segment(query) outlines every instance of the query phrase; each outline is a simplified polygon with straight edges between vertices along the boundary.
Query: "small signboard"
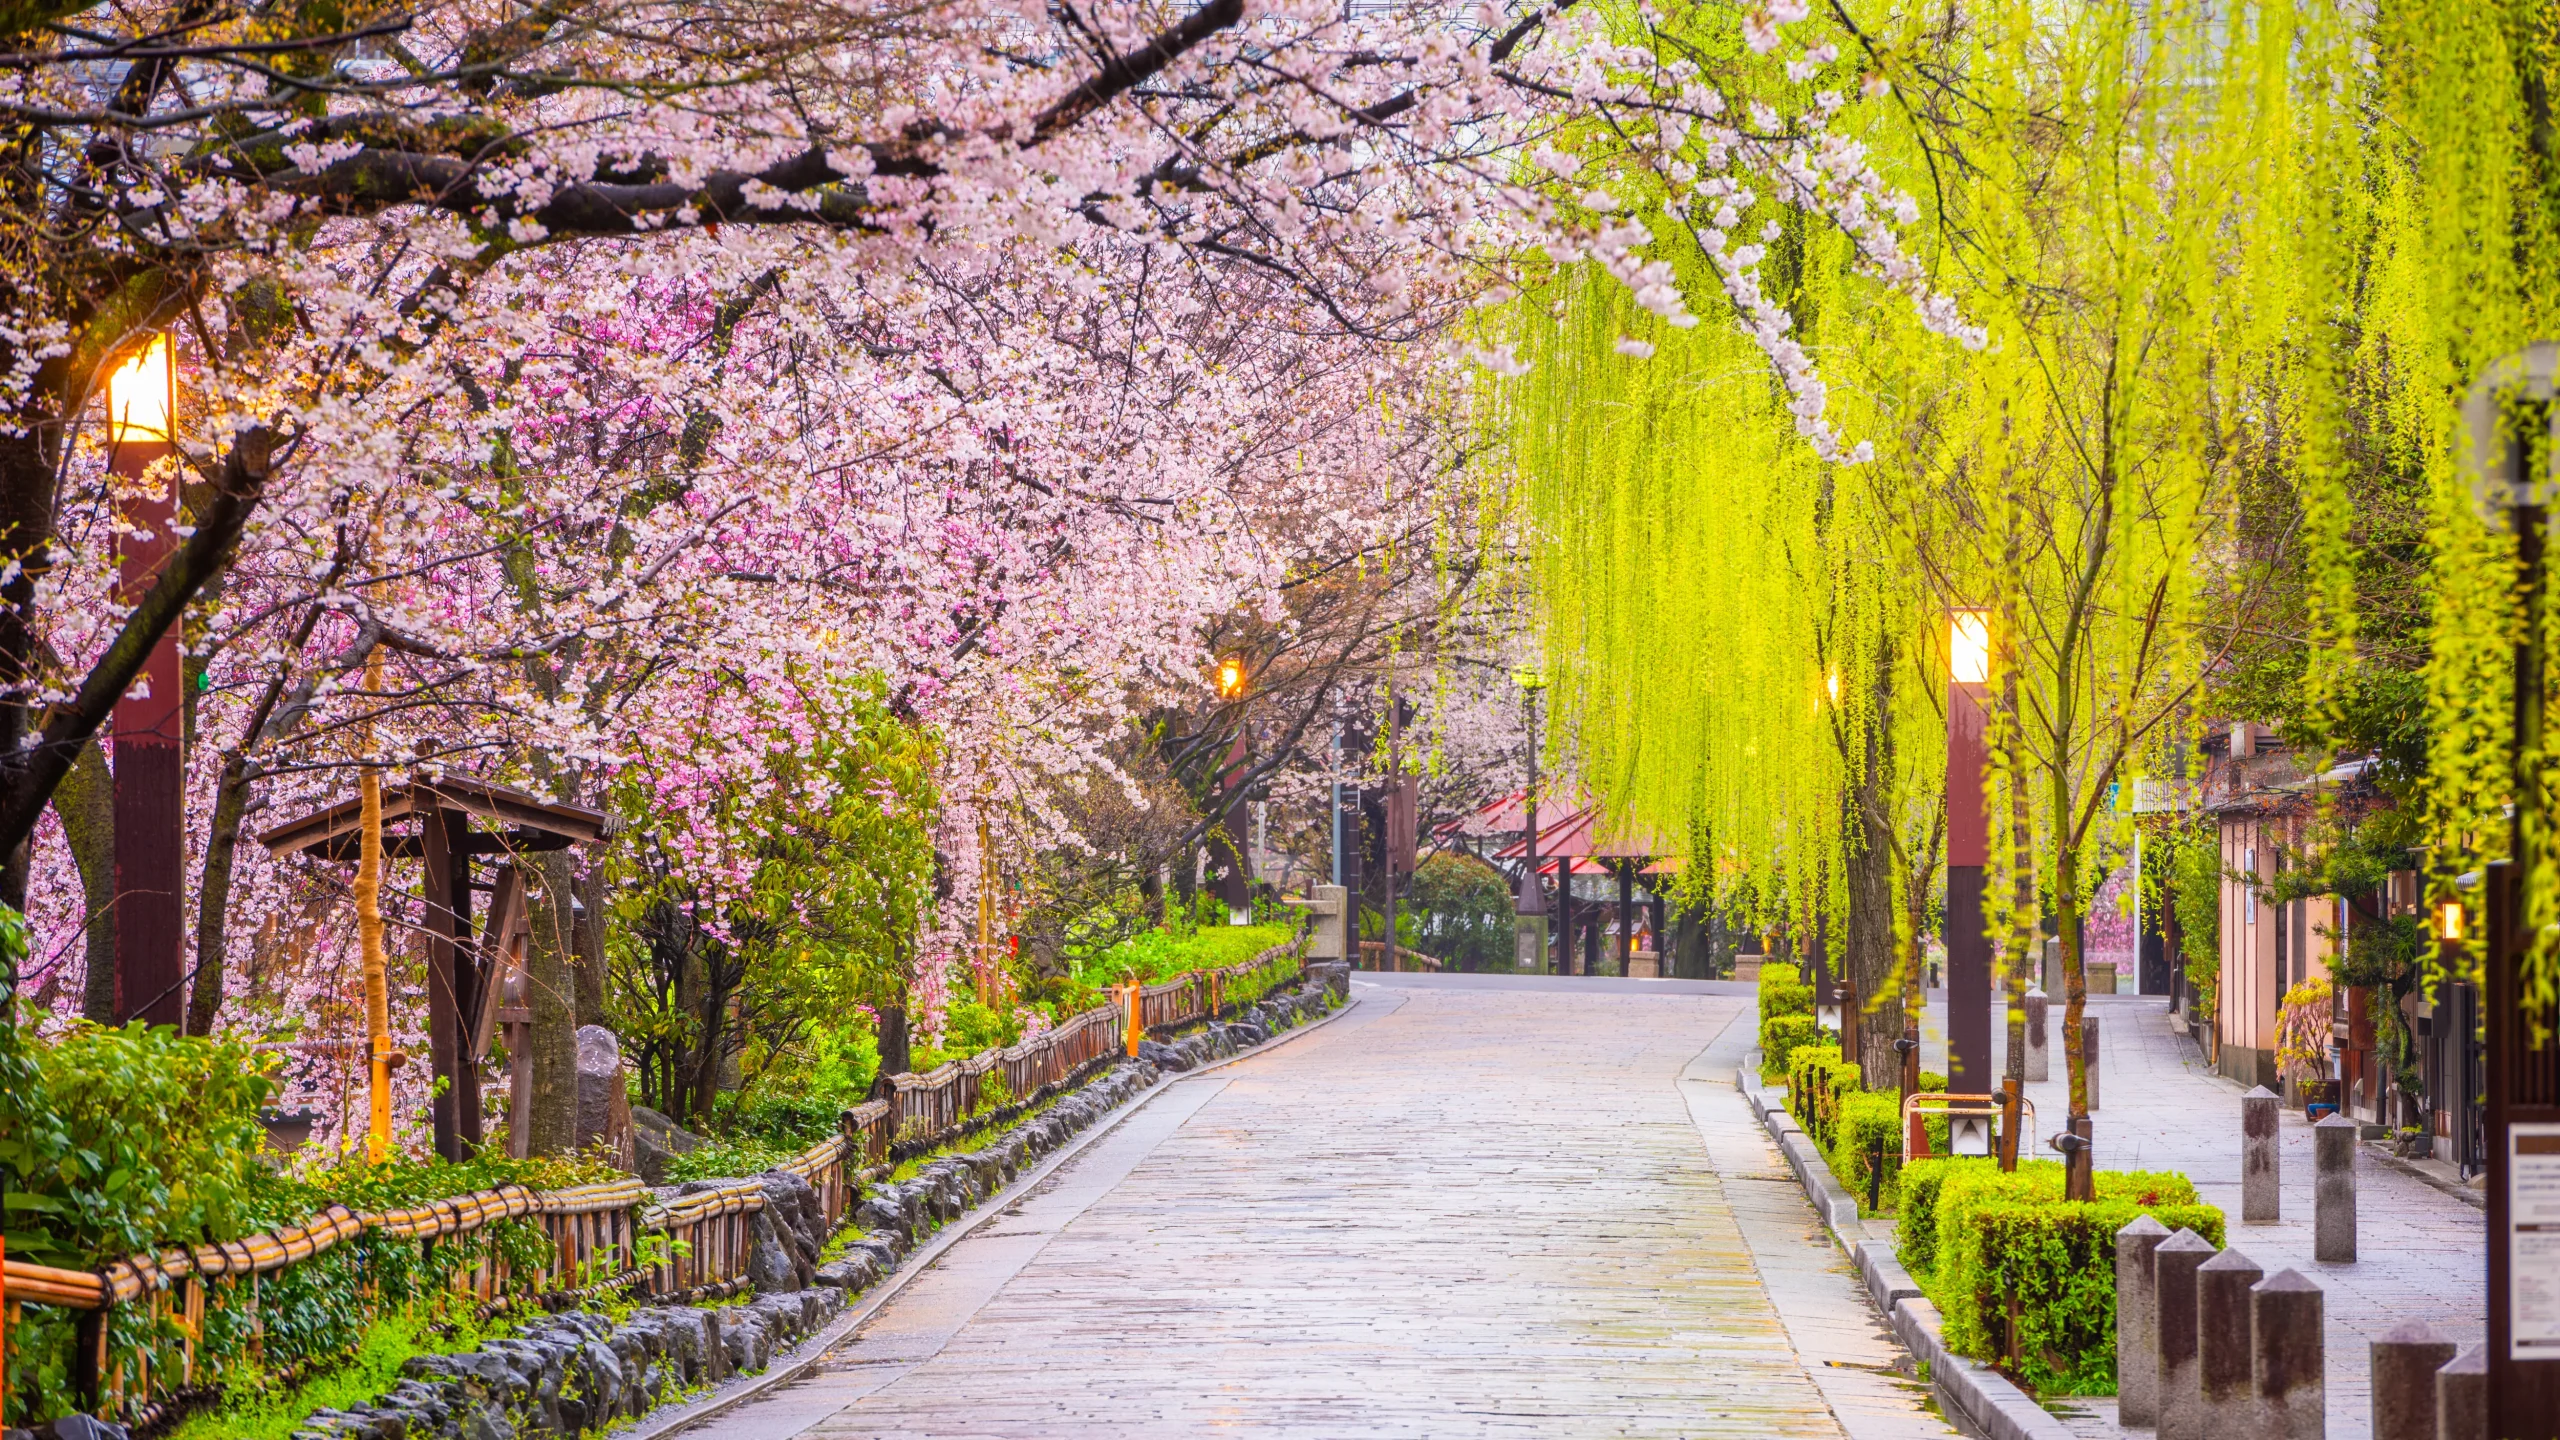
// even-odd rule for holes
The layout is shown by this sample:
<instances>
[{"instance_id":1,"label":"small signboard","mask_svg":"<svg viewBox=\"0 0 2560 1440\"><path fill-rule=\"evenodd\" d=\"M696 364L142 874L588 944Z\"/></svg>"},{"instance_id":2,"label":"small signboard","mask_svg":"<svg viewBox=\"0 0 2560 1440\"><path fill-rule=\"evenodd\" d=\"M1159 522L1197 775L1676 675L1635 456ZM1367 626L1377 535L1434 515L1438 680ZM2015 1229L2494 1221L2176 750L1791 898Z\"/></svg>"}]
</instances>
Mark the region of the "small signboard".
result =
<instances>
[{"instance_id":1,"label":"small signboard","mask_svg":"<svg viewBox=\"0 0 2560 1440\"><path fill-rule=\"evenodd\" d=\"M2510 1272L2510 1358L2521 1361L2560 1360L2560 1123L2513 1123L2509 1129L2507 1216Z\"/></svg>"}]
</instances>

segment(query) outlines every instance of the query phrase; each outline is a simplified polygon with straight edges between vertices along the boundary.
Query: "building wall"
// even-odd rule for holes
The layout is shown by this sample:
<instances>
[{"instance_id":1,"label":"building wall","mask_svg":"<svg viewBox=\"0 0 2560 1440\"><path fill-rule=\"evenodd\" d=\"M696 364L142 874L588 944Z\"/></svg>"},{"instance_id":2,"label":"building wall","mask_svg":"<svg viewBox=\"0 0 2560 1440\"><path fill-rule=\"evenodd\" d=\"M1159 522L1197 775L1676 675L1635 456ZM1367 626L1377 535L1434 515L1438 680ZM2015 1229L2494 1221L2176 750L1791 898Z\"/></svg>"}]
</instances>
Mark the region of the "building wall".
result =
<instances>
[{"instance_id":1,"label":"building wall","mask_svg":"<svg viewBox=\"0 0 2560 1440\"><path fill-rule=\"evenodd\" d=\"M2222 983L2219 1000L2223 1073L2246 1083L2281 1089L2275 1066L2277 1018L2284 994L2299 980L2324 979L2344 923L2342 903L2332 896L2298 900L2280 908L2256 896L2251 886L2231 876L2255 874L2262 885L2276 877L2279 850L2299 846L2302 818L2278 815L2228 818L2220 826L2225 876L2222 891Z\"/></svg>"},{"instance_id":2,"label":"building wall","mask_svg":"<svg viewBox=\"0 0 2560 1440\"><path fill-rule=\"evenodd\" d=\"M2261 884L2274 874L2273 846L2265 822L2251 817L2222 826L2225 871L2220 1004L2221 1071L2245 1083L2275 1085L2273 1028L2276 984L2276 915L2249 884L2228 877L2253 874Z\"/></svg>"}]
</instances>

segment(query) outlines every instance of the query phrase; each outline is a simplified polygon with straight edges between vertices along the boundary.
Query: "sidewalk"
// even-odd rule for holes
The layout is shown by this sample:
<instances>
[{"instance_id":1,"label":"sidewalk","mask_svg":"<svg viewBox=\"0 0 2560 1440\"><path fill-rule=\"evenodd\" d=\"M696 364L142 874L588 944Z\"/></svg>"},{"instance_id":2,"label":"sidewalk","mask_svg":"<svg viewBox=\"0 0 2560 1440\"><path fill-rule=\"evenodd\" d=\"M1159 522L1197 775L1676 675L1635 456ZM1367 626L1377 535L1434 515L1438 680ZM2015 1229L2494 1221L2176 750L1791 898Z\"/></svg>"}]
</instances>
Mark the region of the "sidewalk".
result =
<instances>
[{"instance_id":1,"label":"sidewalk","mask_svg":"<svg viewBox=\"0 0 2560 1440\"><path fill-rule=\"evenodd\" d=\"M2171 1169L2190 1176L2203 1198L2229 1216L2227 1241L2270 1274L2291 1267L2325 1290L2328 1435L2337 1440L2370 1435L2369 1342L2396 1324L2412 1319L2434 1323L2459 1345L2485 1339L2485 1218L2483 1212L2362 1150L2358 1161L2359 1262L2328 1265L2312 1260L2312 1132L2298 1110L2282 1112L2280 1223L2240 1225L2240 1099L2244 1088L2206 1068L2194 1045L2169 1019L2164 996L2092 996L2088 1012L2100 1020L2100 1105L2093 1114L2098 1161L2106 1170ZM2036 1152L2067 1115L2068 1097L2061 1048L2062 1003L2051 1006L2052 1081L2026 1087L2036 1111ZM2069 1402L2063 1413L2076 1433L2094 1438L2149 1433L2116 1427L2113 1399ZM1923 1067L1943 1073L1946 1067L1944 991L1933 992L1923 1028ZM2005 1025L1995 1010L1994 1063L1999 1063Z\"/></svg>"}]
</instances>

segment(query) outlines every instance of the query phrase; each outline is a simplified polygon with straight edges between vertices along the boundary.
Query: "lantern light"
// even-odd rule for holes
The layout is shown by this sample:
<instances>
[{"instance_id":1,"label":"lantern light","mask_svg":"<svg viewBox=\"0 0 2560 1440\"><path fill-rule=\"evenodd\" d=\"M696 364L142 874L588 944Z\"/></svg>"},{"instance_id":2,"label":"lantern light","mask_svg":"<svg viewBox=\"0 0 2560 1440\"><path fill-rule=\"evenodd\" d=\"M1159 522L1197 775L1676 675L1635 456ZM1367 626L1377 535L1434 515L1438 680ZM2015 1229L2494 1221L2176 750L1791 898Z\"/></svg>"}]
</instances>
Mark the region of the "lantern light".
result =
<instances>
[{"instance_id":1,"label":"lantern light","mask_svg":"<svg viewBox=\"0 0 2560 1440\"><path fill-rule=\"evenodd\" d=\"M1826 677L1826 688L1828 696L1831 702L1836 705L1840 695L1840 675L1835 669Z\"/></svg>"},{"instance_id":2,"label":"lantern light","mask_svg":"<svg viewBox=\"0 0 2560 1440\"><path fill-rule=\"evenodd\" d=\"M2455 900L2445 900L2439 908L2439 934L2441 939L2448 942L2458 942L2464 938L2464 918L2461 903Z\"/></svg>"},{"instance_id":3,"label":"lantern light","mask_svg":"<svg viewBox=\"0 0 2560 1440\"><path fill-rule=\"evenodd\" d=\"M109 440L113 445L170 441L170 418L174 400L173 383L167 335L157 333L135 356L111 373L108 384Z\"/></svg>"},{"instance_id":4,"label":"lantern light","mask_svg":"<svg viewBox=\"0 0 2560 1440\"><path fill-rule=\"evenodd\" d=\"M1245 669L1240 657L1231 655L1221 659L1216 676L1216 690L1221 697L1231 699L1241 694L1245 684Z\"/></svg>"},{"instance_id":5,"label":"lantern light","mask_svg":"<svg viewBox=\"0 0 2560 1440\"><path fill-rule=\"evenodd\" d=\"M1952 680L1966 684L1984 684L1989 680L1991 647L1988 612L1980 609L1959 609L1951 612L1949 661Z\"/></svg>"}]
</instances>

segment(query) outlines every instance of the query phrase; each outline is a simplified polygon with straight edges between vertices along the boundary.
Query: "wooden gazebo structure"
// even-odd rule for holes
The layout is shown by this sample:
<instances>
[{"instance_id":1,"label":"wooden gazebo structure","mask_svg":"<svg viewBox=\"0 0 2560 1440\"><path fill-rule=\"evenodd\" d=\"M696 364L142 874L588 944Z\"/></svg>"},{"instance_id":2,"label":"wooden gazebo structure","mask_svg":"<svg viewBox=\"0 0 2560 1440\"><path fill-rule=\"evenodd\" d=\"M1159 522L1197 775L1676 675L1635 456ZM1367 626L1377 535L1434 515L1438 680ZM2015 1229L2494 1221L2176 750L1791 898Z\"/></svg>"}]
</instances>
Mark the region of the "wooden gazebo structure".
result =
<instances>
[{"instance_id":1,"label":"wooden gazebo structure","mask_svg":"<svg viewBox=\"0 0 2560 1440\"><path fill-rule=\"evenodd\" d=\"M447 774L385 786L381 806L384 858L421 858L428 943L429 1049L433 1075L440 1081L432 1112L436 1151L450 1161L466 1160L483 1140L481 1094L476 1071L498 1021L498 958L523 916L523 889L513 856L568 848L602 839L609 829L605 813L474 778ZM353 862L361 844L361 799L351 797L262 833L258 839L274 855L302 854ZM473 857L510 857L487 884L473 879ZM473 923L473 890L492 894L487 931Z\"/></svg>"},{"instance_id":2,"label":"wooden gazebo structure","mask_svg":"<svg viewBox=\"0 0 2560 1440\"><path fill-rule=\"evenodd\" d=\"M1549 806L1540 804L1539 868L1555 866L1558 882L1559 974L1590 970L1590 957L1571 957L1567 949L1577 926L1576 913L1583 905L1572 896L1571 875L1613 876L1618 883L1616 958L1621 977L1631 973L1635 911L1632 892L1636 875L1652 870L1658 863L1660 848L1644 837L1603 835L1604 816L1596 805L1568 812L1560 824L1549 820ZM1658 893L1648 903L1648 921L1656 937L1657 957L1661 952L1664 918ZM1519 863L1526 860L1526 835L1495 851L1496 860ZM1508 803L1515 826L1524 820L1516 796Z\"/></svg>"}]
</instances>

